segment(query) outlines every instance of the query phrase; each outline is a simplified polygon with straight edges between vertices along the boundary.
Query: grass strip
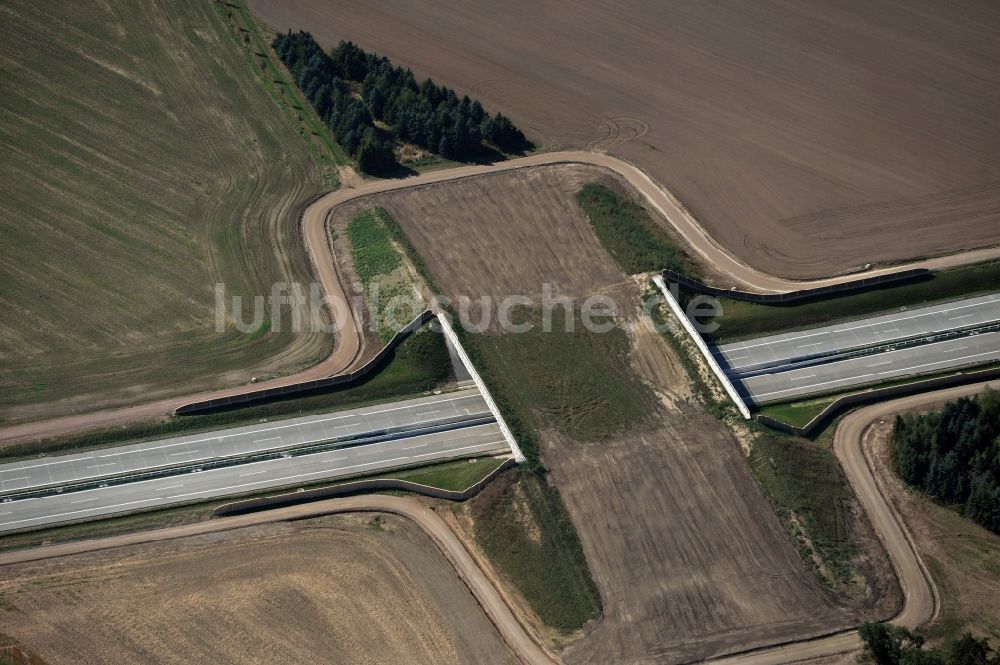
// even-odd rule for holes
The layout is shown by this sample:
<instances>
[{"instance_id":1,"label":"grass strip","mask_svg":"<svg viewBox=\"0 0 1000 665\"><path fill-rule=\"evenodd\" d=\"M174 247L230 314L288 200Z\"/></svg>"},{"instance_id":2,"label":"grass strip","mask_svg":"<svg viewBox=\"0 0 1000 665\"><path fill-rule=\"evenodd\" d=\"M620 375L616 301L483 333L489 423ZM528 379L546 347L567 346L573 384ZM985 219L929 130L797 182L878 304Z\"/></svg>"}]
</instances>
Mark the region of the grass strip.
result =
<instances>
[{"instance_id":1,"label":"grass strip","mask_svg":"<svg viewBox=\"0 0 1000 665\"><path fill-rule=\"evenodd\" d=\"M800 438L769 433L760 434L753 444L749 460L750 469L767 496L804 560L827 585L836 586L850 583L853 572L852 562L858 551L850 535L850 506L853 496L846 477L831 451L824 445Z\"/></svg>"},{"instance_id":2,"label":"grass strip","mask_svg":"<svg viewBox=\"0 0 1000 665\"><path fill-rule=\"evenodd\" d=\"M350 164L342 147L338 144L329 128L317 115L311 104L307 103L303 95L270 46L275 34L258 23L244 2L229 0L225 2L214 0L213 6L229 27L235 42L244 50L247 63L261 84L308 145L311 152L319 167L331 167L323 170L328 185L334 187L340 184L334 167Z\"/></svg>"},{"instance_id":3,"label":"grass strip","mask_svg":"<svg viewBox=\"0 0 1000 665\"><path fill-rule=\"evenodd\" d=\"M672 242L663 229L658 226L640 205L602 185L591 183L583 186L576 195L576 199L590 222L598 238L625 274L636 274L670 269L690 275L691 270L683 251Z\"/></svg>"}]
</instances>

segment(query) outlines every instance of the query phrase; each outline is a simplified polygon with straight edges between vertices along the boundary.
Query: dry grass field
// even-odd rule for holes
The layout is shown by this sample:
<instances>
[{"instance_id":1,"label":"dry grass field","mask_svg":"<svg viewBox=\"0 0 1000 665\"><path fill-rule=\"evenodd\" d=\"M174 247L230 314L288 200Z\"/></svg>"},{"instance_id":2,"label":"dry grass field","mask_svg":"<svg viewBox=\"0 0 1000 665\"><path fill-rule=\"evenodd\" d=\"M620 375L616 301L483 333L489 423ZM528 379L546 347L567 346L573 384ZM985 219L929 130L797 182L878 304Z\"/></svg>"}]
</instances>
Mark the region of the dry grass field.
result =
<instances>
[{"instance_id":1,"label":"dry grass field","mask_svg":"<svg viewBox=\"0 0 1000 665\"><path fill-rule=\"evenodd\" d=\"M862 618L887 614L868 597L838 595L824 587L802 561L748 470L742 450L730 431L692 399L681 362L659 334L638 330L638 286L624 279L597 240L572 196L582 182L610 177L589 168L560 165L518 174L493 175L377 197L410 238L445 294L537 294L540 280L555 282L563 293L582 296L603 290L618 296L631 350L626 358L602 358L612 370L624 366L631 380L645 380L662 405L626 435L605 432L594 422L585 428L548 403L571 398L560 393L538 403L535 424L540 433L542 458L568 509L602 599L603 619L587 625L563 651L567 663L645 662L686 662L725 650L776 642L846 626ZM533 343L521 350L493 330L496 340L482 345L506 349L497 365L501 386L523 383L529 400L537 382L556 391L578 374L562 363L573 363L550 344ZM528 369L526 360L543 353L535 362L562 377ZM576 348L602 354L601 348L584 338Z\"/></svg>"},{"instance_id":2,"label":"dry grass field","mask_svg":"<svg viewBox=\"0 0 1000 665\"><path fill-rule=\"evenodd\" d=\"M8 421L121 404L294 371L327 355L331 339L317 335L215 333L214 284L224 281L230 294L268 294L272 281L309 281L309 266L297 225L300 212L323 185L307 144L262 87L240 47L211 2L196 0L154 4L124 0L103 3L27 2L15 0L0 7L0 139L5 157L0 162L0 309L0 417Z\"/></svg>"},{"instance_id":3,"label":"dry grass field","mask_svg":"<svg viewBox=\"0 0 1000 665\"><path fill-rule=\"evenodd\" d=\"M488 108L502 110L546 147L602 149L637 164L674 192L723 246L765 272L791 277L818 277L855 268L869 262L893 261L1000 243L1000 127L995 118L1000 102L1000 5L992 0L867 2L805 3L788 0L702 2L643 0L585 4L516 0L504 3L388 0L378 3L319 0L249 0L256 15L277 29L310 29L326 47L347 38L482 101Z\"/></svg>"},{"instance_id":4,"label":"dry grass field","mask_svg":"<svg viewBox=\"0 0 1000 665\"><path fill-rule=\"evenodd\" d=\"M321 662L350 664L401 663L451 663L514 664L514 659L481 609L430 540L416 527L400 517L369 515L330 517L230 531L4 568L0 573L0 625L5 633L52 665L83 663L209 663L224 665Z\"/></svg>"}]
</instances>

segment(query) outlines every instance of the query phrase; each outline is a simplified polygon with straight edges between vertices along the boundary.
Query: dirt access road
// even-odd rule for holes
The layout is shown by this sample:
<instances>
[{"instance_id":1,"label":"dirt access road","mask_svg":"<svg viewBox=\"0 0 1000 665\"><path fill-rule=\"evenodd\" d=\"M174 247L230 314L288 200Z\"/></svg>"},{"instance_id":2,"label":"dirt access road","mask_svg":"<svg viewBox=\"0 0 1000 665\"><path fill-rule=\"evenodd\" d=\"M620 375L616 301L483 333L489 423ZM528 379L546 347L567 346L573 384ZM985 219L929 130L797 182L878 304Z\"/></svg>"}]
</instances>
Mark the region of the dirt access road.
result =
<instances>
[{"instance_id":1,"label":"dirt access road","mask_svg":"<svg viewBox=\"0 0 1000 665\"><path fill-rule=\"evenodd\" d=\"M330 500L187 525L87 541L68 543L0 554L0 566L17 564L125 546L185 537L281 521L350 512L379 512L395 514L411 520L424 530L462 579L516 656L524 663L550 665L556 662L552 655L542 648L516 619L502 597L446 523L427 506L414 499L379 495L369 495ZM1000 388L1000 381L959 387L897 399L858 410L843 418L835 433L835 452L891 559L904 594L903 608L892 622L913 629L934 618L938 605L937 592L923 563L917 554L905 525L885 497L882 482L872 474L864 443L872 424L900 412L928 407L942 401L978 393L986 387ZM721 665L776 665L844 653L861 647L857 632L852 630L814 639L729 656L709 661Z\"/></svg>"},{"instance_id":2,"label":"dirt access road","mask_svg":"<svg viewBox=\"0 0 1000 665\"><path fill-rule=\"evenodd\" d=\"M1000 244L1000 125L994 120L1000 103L1000 4L990 0L797 2L793 0L725 0L710 3L679 0L622 0L612 3L568 3L557 0L449 1L248 0L255 17L279 31L308 29L325 49L346 38L399 64L480 101L492 111L501 111L548 149L603 151L636 164L675 193L725 248L764 272L799 279L845 273L869 262L882 264Z\"/></svg>"},{"instance_id":3,"label":"dirt access road","mask_svg":"<svg viewBox=\"0 0 1000 665\"><path fill-rule=\"evenodd\" d=\"M367 181L353 188L344 188L321 197L305 211L302 221L305 243L318 280L327 298L330 318L339 332L336 348L324 361L300 373L256 384L253 389L277 387L345 372L358 358L362 349L362 340L334 259L326 229L326 220L334 208L362 196L523 168L569 163L583 163L610 169L625 178L662 217L661 222L670 224L703 259L738 284L761 291L783 291L828 285L907 268L944 268L1000 256L1000 246L914 262L902 266L808 281L796 281L768 275L749 266L722 248L667 190L656 183L638 167L607 154L581 151L564 151L538 154L489 165L473 165L435 171L406 179ZM167 415L178 407L191 401L229 396L247 391L245 385L231 388L178 397L132 406L15 425L0 429L0 445L62 435Z\"/></svg>"}]
</instances>

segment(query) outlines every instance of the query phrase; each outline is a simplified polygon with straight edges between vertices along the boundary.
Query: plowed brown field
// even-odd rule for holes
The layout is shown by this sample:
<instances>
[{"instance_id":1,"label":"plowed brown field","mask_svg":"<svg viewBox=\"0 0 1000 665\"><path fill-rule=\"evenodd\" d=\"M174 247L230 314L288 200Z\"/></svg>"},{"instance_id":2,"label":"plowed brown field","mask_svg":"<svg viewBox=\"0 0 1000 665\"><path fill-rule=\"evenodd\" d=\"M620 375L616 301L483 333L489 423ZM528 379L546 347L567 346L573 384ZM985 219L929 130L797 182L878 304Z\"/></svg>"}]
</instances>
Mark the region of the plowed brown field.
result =
<instances>
[{"instance_id":1,"label":"plowed brown field","mask_svg":"<svg viewBox=\"0 0 1000 665\"><path fill-rule=\"evenodd\" d=\"M513 117L535 140L548 146L602 150L636 163L671 189L721 244L753 266L771 274L807 278L847 271L870 262L894 261L1000 243L1000 87L1000 4L986 0L804 3L788 0L701 2L642 0L588 4L515 0L506 3L388 0L374 4L333 0L249 0L255 14L276 28L310 29L325 46L348 38L475 97Z\"/></svg>"},{"instance_id":2,"label":"plowed brown field","mask_svg":"<svg viewBox=\"0 0 1000 665\"><path fill-rule=\"evenodd\" d=\"M807 570L748 470L738 443L724 426L686 398L690 393L673 352L661 338L644 336L632 360L637 372L659 392L665 405L653 424L638 433L597 444L583 444L552 431L542 431L543 460L563 497L579 535L604 606L604 617L562 653L569 663L645 662L683 662L729 651L799 638L853 625L863 618L891 616L898 598L887 591L877 607L869 601L833 595ZM618 184L607 172L580 165L562 165L506 174L486 175L413 191L387 192L364 200L387 208L420 252L434 280L446 294L487 294L498 298L513 293L538 296L541 280L558 284L558 292L581 297L601 290L619 296L624 319L631 319L638 288L626 281L595 237L572 196L583 181L598 180ZM546 241L548 234L560 234L557 247Z\"/></svg>"},{"instance_id":3,"label":"plowed brown field","mask_svg":"<svg viewBox=\"0 0 1000 665\"><path fill-rule=\"evenodd\" d=\"M3 631L53 665L73 663L186 663L238 664L291 662L358 663L468 663L513 664L514 660L491 623L429 538L403 517L364 515L274 524L4 567L0 572L0 621Z\"/></svg>"}]
</instances>

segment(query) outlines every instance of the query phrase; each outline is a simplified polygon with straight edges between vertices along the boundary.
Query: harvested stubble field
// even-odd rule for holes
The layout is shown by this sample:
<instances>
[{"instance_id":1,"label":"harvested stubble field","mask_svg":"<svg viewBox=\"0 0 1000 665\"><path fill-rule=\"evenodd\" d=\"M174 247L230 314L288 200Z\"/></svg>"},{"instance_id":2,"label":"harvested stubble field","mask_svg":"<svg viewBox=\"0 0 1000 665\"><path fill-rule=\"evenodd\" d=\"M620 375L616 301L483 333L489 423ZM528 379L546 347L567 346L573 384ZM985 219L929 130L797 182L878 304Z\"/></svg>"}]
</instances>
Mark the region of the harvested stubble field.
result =
<instances>
[{"instance_id":1,"label":"harvested stubble field","mask_svg":"<svg viewBox=\"0 0 1000 665\"><path fill-rule=\"evenodd\" d=\"M274 524L8 567L0 571L0 622L4 632L52 665L83 663L208 663L227 664L323 662L328 663L470 663L509 664L516 662L481 609L431 541L418 528L400 517L367 514Z\"/></svg>"},{"instance_id":2,"label":"harvested stubble field","mask_svg":"<svg viewBox=\"0 0 1000 665\"><path fill-rule=\"evenodd\" d=\"M637 305L640 288L622 275L594 235L573 196L583 183L595 181L619 187L612 177L589 167L567 165L483 177L376 197L409 237L445 294L475 293L501 297L512 292L537 296L542 281L556 283L561 293L580 296L602 291L617 296L627 337L599 343L585 335L562 337L571 353L533 333L511 335L494 330L466 336L504 401L524 411L539 439L542 458L576 528L603 605L603 619L585 625L582 632L553 636L567 663L684 662L732 649L782 641L850 625L861 618L886 614L883 607L872 607L871 594L837 594L824 587L802 561L748 470L741 447L727 428L693 400L680 360L660 335L641 327ZM503 523L517 533L504 533L506 542L545 544L538 535L540 511L530 506L527 492L489 490L472 501L465 518L474 520L477 515L521 515ZM525 595L546 613L559 588L538 590L546 582L528 578ZM595 416L638 406L642 413L612 427L601 427ZM608 376L646 383L651 390L601 390ZM493 558L500 571L518 563ZM566 371L573 361L592 371ZM510 505L482 506L489 500L514 502ZM470 532L481 538L484 531L473 526Z\"/></svg>"},{"instance_id":3,"label":"harvested stubble field","mask_svg":"<svg viewBox=\"0 0 1000 665\"><path fill-rule=\"evenodd\" d=\"M321 190L321 179L306 143L261 85L230 30L209 1L189 0L160 5L124 0L98 4L12 1L0 7L0 138L5 154L0 163L0 308L0 418L12 420L122 404L288 372L316 362L330 351L329 336L267 333L266 322L255 334L215 333L214 284L224 282L229 296L267 294L273 281L309 282L310 268L297 225L302 208Z\"/></svg>"},{"instance_id":4,"label":"harvested stubble field","mask_svg":"<svg viewBox=\"0 0 1000 665\"><path fill-rule=\"evenodd\" d=\"M256 15L277 29L300 28L312 31L325 47L347 38L482 101L488 108L501 110L547 147L600 149L638 164L674 192L721 244L758 269L788 277L822 277L873 262L893 261L1000 242L1000 124L994 120L1000 101L1000 5L990 0L803 3L790 0L703 2L644 0L585 4L516 0L507 3L388 0L378 3L319 0L249 0Z\"/></svg>"}]
</instances>

